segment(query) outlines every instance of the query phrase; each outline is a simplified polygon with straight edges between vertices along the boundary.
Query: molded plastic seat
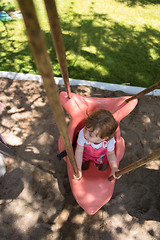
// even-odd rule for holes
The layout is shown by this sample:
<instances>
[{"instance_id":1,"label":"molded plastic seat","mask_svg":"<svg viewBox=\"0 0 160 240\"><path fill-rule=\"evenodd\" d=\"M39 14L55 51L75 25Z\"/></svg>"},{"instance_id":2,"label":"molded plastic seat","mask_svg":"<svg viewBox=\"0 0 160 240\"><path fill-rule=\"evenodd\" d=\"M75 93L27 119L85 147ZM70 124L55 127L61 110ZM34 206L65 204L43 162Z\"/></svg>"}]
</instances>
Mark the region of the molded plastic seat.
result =
<instances>
[{"instance_id":1,"label":"molded plastic seat","mask_svg":"<svg viewBox=\"0 0 160 240\"><path fill-rule=\"evenodd\" d=\"M78 181L73 179L73 170L68 157L64 157L67 164L68 174L72 191L75 198L77 202L88 214L92 215L96 213L101 207L109 201L112 196L114 190L115 180L111 181L112 182L108 181L108 177L112 175L111 168L110 170L109 163L107 167L104 171L99 171L96 167L94 163L90 161L88 170L82 171L82 178ZM70 137L72 144L75 140L77 135L80 130L84 125L84 120L87 116L87 114L99 109L105 109L110 111L116 119L118 123L134 109L137 104L138 100L134 100L128 103L127 104L125 100L129 97L105 98L98 98L86 97L82 96L72 93L72 97L73 98L69 99L66 92L60 92L60 99L61 103L71 117L71 120L68 128ZM123 156L125 151L125 144L123 139L120 134L120 128L118 127L115 137L116 142L115 147L115 152L117 159L117 163L119 163ZM61 152L65 149L60 136L59 143L59 151Z\"/></svg>"}]
</instances>

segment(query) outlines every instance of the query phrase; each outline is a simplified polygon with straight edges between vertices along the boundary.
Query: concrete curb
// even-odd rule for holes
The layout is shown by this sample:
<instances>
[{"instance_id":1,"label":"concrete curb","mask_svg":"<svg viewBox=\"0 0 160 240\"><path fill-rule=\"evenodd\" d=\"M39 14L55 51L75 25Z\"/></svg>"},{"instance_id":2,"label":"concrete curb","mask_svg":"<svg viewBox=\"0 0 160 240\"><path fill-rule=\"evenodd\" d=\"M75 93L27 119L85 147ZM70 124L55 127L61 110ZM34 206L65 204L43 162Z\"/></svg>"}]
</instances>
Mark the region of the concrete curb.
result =
<instances>
[{"instance_id":1,"label":"concrete curb","mask_svg":"<svg viewBox=\"0 0 160 240\"><path fill-rule=\"evenodd\" d=\"M134 95L140 92L145 89L145 88L130 86L123 85L117 84L105 83L101 82L89 81L85 80L69 79L70 85L82 85L95 87L103 90L116 91L122 91L129 94ZM41 76L39 75L28 74L12 72L0 71L0 78L6 78L18 80L31 80L41 82L43 82ZM147 95L160 96L160 89L157 89L153 91L147 94ZM64 85L63 79L59 77L55 77L55 81L57 85Z\"/></svg>"}]
</instances>

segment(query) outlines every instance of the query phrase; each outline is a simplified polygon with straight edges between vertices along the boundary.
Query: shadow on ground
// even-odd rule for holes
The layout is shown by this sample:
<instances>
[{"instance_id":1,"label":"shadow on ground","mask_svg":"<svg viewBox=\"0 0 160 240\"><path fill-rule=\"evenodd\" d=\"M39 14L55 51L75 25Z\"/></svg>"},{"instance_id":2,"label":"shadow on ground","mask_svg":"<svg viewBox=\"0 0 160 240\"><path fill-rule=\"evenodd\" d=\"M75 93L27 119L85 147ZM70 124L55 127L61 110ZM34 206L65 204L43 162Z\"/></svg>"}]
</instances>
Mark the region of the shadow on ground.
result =
<instances>
[{"instance_id":1,"label":"shadow on ground","mask_svg":"<svg viewBox=\"0 0 160 240\"><path fill-rule=\"evenodd\" d=\"M0 183L1 187L0 192L1 225L0 232L1 239L66 239L81 239L85 240L92 239L103 239L114 240L123 237L131 238L134 234L135 227L139 229L137 237L141 233L148 240L158 236L159 232L160 213L159 204L160 189L159 182L160 173L159 170L159 160L153 163L124 176L117 181L114 193L109 203L104 206L93 216L87 215L76 202L72 194L69 184L65 162L57 160L58 146L58 142L59 134L49 107L43 87L40 83L29 81L15 81L7 79L0 79L0 87L2 91L0 99L3 105L1 117L1 125L0 129L1 133L14 148L16 155L14 159L6 157L7 173ZM124 119L121 124L121 131L126 143L126 152L124 157L120 164L121 168L139 159L159 147L159 97L146 96L141 99L133 112ZM101 97L117 97L125 94L121 92L113 92L105 91L94 88L81 86L75 86L71 88L73 92L88 96ZM64 87L59 87L60 92Z\"/></svg>"}]
</instances>

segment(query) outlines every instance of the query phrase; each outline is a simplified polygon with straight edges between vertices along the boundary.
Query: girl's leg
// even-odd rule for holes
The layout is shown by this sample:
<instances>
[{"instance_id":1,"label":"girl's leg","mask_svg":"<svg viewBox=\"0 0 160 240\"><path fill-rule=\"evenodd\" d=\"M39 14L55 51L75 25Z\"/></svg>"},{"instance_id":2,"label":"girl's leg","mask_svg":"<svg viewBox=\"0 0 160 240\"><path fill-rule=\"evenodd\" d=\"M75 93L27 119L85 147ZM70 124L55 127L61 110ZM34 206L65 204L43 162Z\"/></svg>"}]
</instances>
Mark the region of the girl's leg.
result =
<instances>
[{"instance_id":1,"label":"girl's leg","mask_svg":"<svg viewBox=\"0 0 160 240\"><path fill-rule=\"evenodd\" d=\"M89 161L83 161L82 164L82 170L87 170L89 165Z\"/></svg>"},{"instance_id":2,"label":"girl's leg","mask_svg":"<svg viewBox=\"0 0 160 240\"><path fill-rule=\"evenodd\" d=\"M96 164L97 169L101 171L104 171L106 169L107 165L107 163L103 164Z\"/></svg>"}]
</instances>

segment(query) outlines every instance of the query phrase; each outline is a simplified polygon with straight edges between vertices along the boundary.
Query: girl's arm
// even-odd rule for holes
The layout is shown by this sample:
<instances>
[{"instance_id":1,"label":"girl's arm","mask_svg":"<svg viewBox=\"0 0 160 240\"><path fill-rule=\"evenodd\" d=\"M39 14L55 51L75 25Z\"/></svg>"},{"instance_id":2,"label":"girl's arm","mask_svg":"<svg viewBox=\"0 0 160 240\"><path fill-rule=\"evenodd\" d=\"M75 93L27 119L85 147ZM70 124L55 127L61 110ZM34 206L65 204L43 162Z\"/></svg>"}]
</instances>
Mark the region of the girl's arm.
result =
<instances>
[{"instance_id":1,"label":"girl's arm","mask_svg":"<svg viewBox=\"0 0 160 240\"><path fill-rule=\"evenodd\" d=\"M114 150L112 151L107 151L107 156L109 164L111 168L112 172L114 178L118 179L120 177L116 177L115 174L119 169L118 169L116 156Z\"/></svg>"},{"instance_id":2,"label":"girl's arm","mask_svg":"<svg viewBox=\"0 0 160 240\"><path fill-rule=\"evenodd\" d=\"M77 144L75 154L75 159L78 167L79 173L79 177L78 178L74 175L73 174L74 179L79 180L81 179L82 175L81 169L82 165L83 153L84 147L79 145L77 142Z\"/></svg>"}]
</instances>

